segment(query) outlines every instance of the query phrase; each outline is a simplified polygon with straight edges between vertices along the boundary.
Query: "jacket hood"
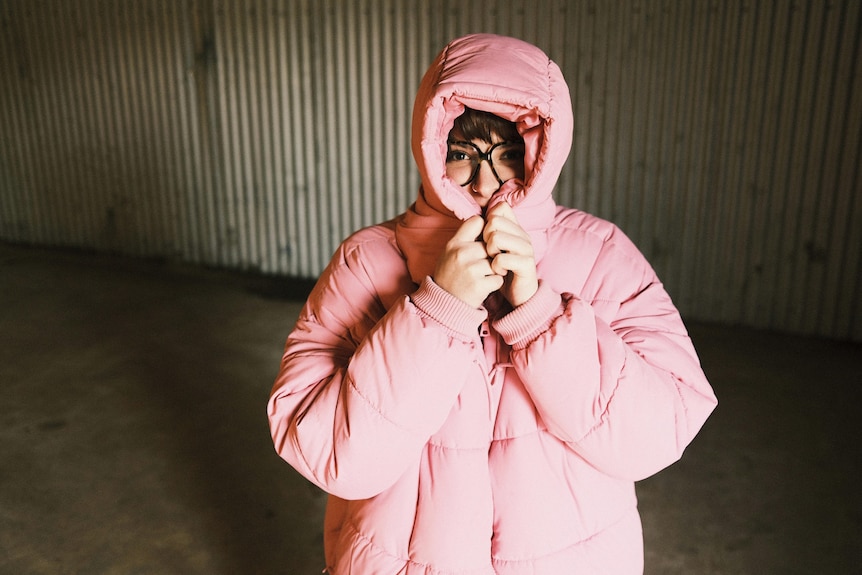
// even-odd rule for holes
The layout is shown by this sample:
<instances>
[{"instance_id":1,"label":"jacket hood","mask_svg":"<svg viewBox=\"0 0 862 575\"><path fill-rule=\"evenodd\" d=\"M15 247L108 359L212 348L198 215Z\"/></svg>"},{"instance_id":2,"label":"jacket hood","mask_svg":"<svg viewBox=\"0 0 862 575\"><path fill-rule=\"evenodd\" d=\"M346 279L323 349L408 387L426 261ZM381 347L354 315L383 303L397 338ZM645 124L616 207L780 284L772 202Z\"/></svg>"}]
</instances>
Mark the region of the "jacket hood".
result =
<instances>
[{"instance_id":1,"label":"jacket hood","mask_svg":"<svg viewBox=\"0 0 862 575\"><path fill-rule=\"evenodd\" d=\"M466 190L446 177L445 168L448 135L456 119L467 107L492 113L515 123L525 142L525 180L511 180L505 183L492 199L489 206L505 200L512 206L520 223L531 236L538 261L544 250L544 232L553 220L556 205L552 197L553 189L571 148L573 120L569 91L559 67L539 48L518 39L488 34L475 34L453 40L441 51L423 77L414 104L412 123L412 151L421 177L421 186L417 200L398 222L396 239L407 260L413 280L418 283L432 272L443 247L463 220L483 212Z\"/></svg>"}]
</instances>

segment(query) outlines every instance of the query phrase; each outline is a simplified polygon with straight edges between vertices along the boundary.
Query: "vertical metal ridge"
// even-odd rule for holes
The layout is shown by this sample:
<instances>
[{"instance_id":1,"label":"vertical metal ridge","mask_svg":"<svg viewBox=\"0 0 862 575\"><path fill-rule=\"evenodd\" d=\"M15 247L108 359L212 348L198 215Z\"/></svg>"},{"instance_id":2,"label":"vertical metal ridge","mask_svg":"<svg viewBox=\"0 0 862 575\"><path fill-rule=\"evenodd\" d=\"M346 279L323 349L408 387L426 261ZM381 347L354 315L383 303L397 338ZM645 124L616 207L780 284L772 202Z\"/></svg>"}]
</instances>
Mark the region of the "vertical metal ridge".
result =
<instances>
[{"instance_id":1,"label":"vertical metal ridge","mask_svg":"<svg viewBox=\"0 0 862 575\"><path fill-rule=\"evenodd\" d=\"M848 23L848 38L852 36L851 63L845 95L845 107L841 115L845 120L845 139L842 149L844 153L839 180L843 192L836 197L840 203L836 210L837 232L833 237L833 250L839 263L829 267L837 277L838 293L834 300L832 329L824 329L820 332L830 337L839 334L857 341L862 340L862 322L853 322L862 312L859 295L862 291L862 224L862 172L862 100L859 96L862 91L862 8L858 3L848 2L849 14L845 16Z\"/></svg>"},{"instance_id":2,"label":"vertical metal ridge","mask_svg":"<svg viewBox=\"0 0 862 575\"><path fill-rule=\"evenodd\" d=\"M819 65L817 59L817 47L822 37L818 23L823 11L816 10L814 2L807 2L803 12L797 12L795 17L804 23L796 44L799 48L801 62L798 79L785 90L785 96L795 101L793 109L793 118L788 141L786 175L787 189L784 196L785 210L777 227L778 259L784 264L779 266L776 283L784 288L775 293L772 306L774 316L792 324L798 324L801 310L793 300L794 284L801 259L803 239L799 236L804 207L805 196L801 182L805 181L808 169L807 158L809 136L814 116L808 112L812 109L816 82L811 79L816 76Z\"/></svg>"},{"instance_id":3,"label":"vertical metal ridge","mask_svg":"<svg viewBox=\"0 0 862 575\"><path fill-rule=\"evenodd\" d=\"M742 306L742 314L758 325L763 326L765 321L760 317L762 289L765 285L764 279L765 271L770 264L763 250L760 233L767 221L769 182L765 180L766 172L762 168L768 166L768 159L763 156L771 151L766 141L772 114L769 105L771 78L776 69L775 62L774 38L779 19L773 10L780 10L780 6L760 4L756 14L754 60L750 77L748 107L755 112L751 120L748 147L750 159L744 163L742 190L744 194L742 203L745 211L745 241L742 264L744 287Z\"/></svg>"},{"instance_id":4,"label":"vertical metal ridge","mask_svg":"<svg viewBox=\"0 0 862 575\"><path fill-rule=\"evenodd\" d=\"M858 146L861 131L849 132L847 127L855 121L858 129L858 113L854 116L849 86L853 81L854 61L858 60L859 46L860 13L858 3L845 2L832 13L836 25L834 54L831 60L832 68L829 74L829 93L828 116L821 168L816 189L821 190L820 208L812 242L814 259L819 264L810 289L810 293L826 293L840 284L842 252L846 249L843 244L850 232L839 224L842 207L853 194L853 187L842 190L843 165L849 151L850 157L854 157L853 146ZM806 332L827 335L833 332L837 313L836 305L838 297L830 298L819 298L816 309L807 308L809 312L802 330ZM854 143L847 142L848 133L853 133ZM838 190L844 193L828 193L827 190ZM855 18L848 17L855 10Z\"/></svg>"},{"instance_id":5,"label":"vertical metal ridge","mask_svg":"<svg viewBox=\"0 0 862 575\"><path fill-rule=\"evenodd\" d=\"M721 50L726 45L730 19L728 10L720 9L717 2L709 2L707 18L703 18L703 42L700 48L702 61L698 64L702 73L699 87L691 87L692 91L699 96L701 115L700 135L702 145L694 160L696 167L689 172L688 192L694 196L688 199L689 210L686 217L685 255L680 259L686 262L680 269L680 284L692 286L678 298L679 305L687 309L710 310L715 304L714 298L717 275L713 267L703 264L709 260L710 246L714 245L722 229L717 222L720 210L716 209L716 195L712 193L717 175L715 156L720 147L723 129L720 112L725 99L723 82L729 68ZM708 237L713 241L702 241Z\"/></svg>"},{"instance_id":6,"label":"vertical metal ridge","mask_svg":"<svg viewBox=\"0 0 862 575\"><path fill-rule=\"evenodd\" d=\"M809 200L802 213L804 217L810 218L804 230L800 230L800 252L801 274L797 276L794 292L795 307L800 310L799 321L796 326L807 332L817 332L817 325L822 309L820 298L810 299L809 293L822 293L820 282L828 252L823 236L832 223L826 220L829 211L823 203L830 200L832 188L824 189L832 172L835 150L830 150L830 144L835 141L831 133L843 119L834 117L835 83L839 60L838 53L842 30L841 11L824 8L823 25L821 29L821 40L818 47L818 80L815 95L814 118L809 136L809 155L808 162L811 167L806 174L805 187L810 192L804 196Z\"/></svg>"},{"instance_id":7,"label":"vertical metal ridge","mask_svg":"<svg viewBox=\"0 0 862 575\"><path fill-rule=\"evenodd\" d=\"M33 156L32 127L27 125L30 115L25 107L27 101L25 89L32 75L32 60L28 53L22 30L15 26L9 3L0 3L0 52L7 57L0 58L0 77L7 79L4 83L5 89L0 91L0 231L21 241L29 241L36 236L33 228L36 224L33 212L25 199L34 195L29 191L33 180L29 159Z\"/></svg>"}]
</instances>

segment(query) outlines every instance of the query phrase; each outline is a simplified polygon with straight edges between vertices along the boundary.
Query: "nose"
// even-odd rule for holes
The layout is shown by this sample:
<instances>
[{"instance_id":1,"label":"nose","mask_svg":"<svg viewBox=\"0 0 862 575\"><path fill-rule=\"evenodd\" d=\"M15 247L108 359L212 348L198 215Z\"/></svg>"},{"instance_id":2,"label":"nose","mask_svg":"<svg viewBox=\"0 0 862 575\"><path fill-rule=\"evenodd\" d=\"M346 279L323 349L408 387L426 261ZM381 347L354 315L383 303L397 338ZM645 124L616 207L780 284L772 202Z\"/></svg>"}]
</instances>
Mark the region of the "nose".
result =
<instances>
[{"instance_id":1,"label":"nose","mask_svg":"<svg viewBox=\"0 0 862 575\"><path fill-rule=\"evenodd\" d=\"M486 202L500 187L500 183L492 168L491 164L487 161L483 160L479 164L478 170L471 186L473 192Z\"/></svg>"}]
</instances>

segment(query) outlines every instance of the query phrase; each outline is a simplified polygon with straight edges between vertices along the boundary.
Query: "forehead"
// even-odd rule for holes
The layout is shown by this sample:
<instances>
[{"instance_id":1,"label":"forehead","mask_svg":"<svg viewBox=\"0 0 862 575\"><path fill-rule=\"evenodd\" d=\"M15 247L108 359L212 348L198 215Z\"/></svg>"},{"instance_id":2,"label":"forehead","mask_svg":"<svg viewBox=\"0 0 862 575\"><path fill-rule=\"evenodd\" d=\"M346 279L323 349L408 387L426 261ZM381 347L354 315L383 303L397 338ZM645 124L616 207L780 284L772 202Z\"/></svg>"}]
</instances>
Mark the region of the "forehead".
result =
<instances>
[{"instance_id":1,"label":"forehead","mask_svg":"<svg viewBox=\"0 0 862 575\"><path fill-rule=\"evenodd\" d=\"M504 138L495 132L491 132L490 135L491 139L489 141L483 137L475 137L469 140L458 128L454 128L449 132L448 143L463 142L467 142L480 145L483 144L497 144L506 141Z\"/></svg>"},{"instance_id":2,"label":"forehead","mask_svg":"<svg viewBox=\"0 0 862 575\"><path fill-rule=\"evenodd\" d=\"M456 149L469 152L471 151L486 152L493 150L512 150L516 148L523 150L523 142L518 142L508 141L496 138L490 142L480 139L476 139L469 141L450 137L447 144L450 149Z\"/></svg>"}]
</instances>

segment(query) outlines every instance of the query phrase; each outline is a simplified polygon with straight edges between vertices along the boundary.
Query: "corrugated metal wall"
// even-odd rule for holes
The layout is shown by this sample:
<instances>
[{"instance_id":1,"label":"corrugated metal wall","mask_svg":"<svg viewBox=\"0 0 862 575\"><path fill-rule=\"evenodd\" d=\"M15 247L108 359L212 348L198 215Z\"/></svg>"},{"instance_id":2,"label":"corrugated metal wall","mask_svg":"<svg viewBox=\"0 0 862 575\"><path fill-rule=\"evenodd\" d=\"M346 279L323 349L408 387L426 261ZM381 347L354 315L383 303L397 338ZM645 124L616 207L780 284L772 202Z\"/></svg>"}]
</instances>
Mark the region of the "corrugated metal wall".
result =
<instances>
[{"instance_id":1,"label":"corrugated metal wall","mask_svg":"<svg viewBox=\"0 0 862 575\"><path fill-rule=\"evenodd\" d=\"M412 96L426 65L450 38L474 30L516 35L542 47L562 66L571 86L576 118L575 148L558 187L558 201L616 221L648 255L687 318L862 340L862 202L860 164L862 124L862 15L859 1L553 0L420 1L4 0L0 10L0 239L16 243L80 247L135 256L164 256L194 263L304 277L318 274L341 239L357 227L396 215L411 202L417 186L408 140Z\"/></svg>"}]
</instances>

